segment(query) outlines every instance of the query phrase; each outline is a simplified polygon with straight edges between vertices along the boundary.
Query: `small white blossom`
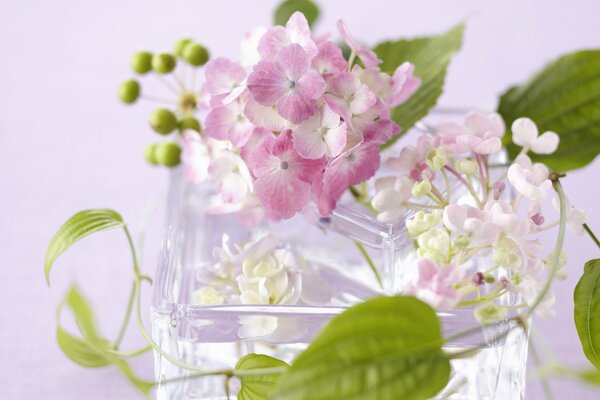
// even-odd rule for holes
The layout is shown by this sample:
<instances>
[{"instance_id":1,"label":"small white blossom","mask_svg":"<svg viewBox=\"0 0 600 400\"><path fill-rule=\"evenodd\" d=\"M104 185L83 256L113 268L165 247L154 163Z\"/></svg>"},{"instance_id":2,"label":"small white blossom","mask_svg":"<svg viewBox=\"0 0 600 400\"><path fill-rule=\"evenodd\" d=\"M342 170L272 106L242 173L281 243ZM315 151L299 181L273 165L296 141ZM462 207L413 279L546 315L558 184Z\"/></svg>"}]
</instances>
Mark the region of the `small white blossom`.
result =
<instances>
[{"instance_id":1,"label":"small white blossom","mask_svg":"<svg viewBox=\"0 0 600 400\"><path fill-rule=\"evenodd\" d=\"M548 131L540 135L536 125L530 118L519 118L513 122L512 127L513 134L512 139L515 144L538 154L550 154L555 152L558 146L559 138L555 132Z\"/></svg>"}]
</instances>

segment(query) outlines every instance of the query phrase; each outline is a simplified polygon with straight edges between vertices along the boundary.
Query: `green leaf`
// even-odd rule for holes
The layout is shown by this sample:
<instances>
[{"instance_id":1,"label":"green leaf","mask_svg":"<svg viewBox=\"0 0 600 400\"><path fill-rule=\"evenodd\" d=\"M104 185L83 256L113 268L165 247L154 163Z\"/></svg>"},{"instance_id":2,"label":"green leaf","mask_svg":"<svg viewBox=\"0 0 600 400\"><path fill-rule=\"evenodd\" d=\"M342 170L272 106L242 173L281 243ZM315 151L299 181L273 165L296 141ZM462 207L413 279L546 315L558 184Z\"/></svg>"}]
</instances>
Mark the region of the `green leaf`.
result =
<instances>
[{"instance_id":1,"label":"green leaf","mask_svg":"<svg viewBox=\"0 0 600 400\"><path fill-rule=\"evenodd\" d=\"M102 352L98 351L85 341L78 338L72 335L59 326L57 329L57 340L61 349L66 356L76 363L84 367L94 368L107 366L110 365L110 361L105 358Z\"/></svg>"},{"instance_id":2,"label":"green leaf","mask_svg":"<svg viewBox=\"0 0 600 400\"><path fill-rule=\"evenodd\" d=\"M574 296L574 319L578 334L585 354L589 361L600 371L600 259L589 260L585 265L584 272L575 289Z\"/></svg>"},{"instance_id":3,"label":"green leaf","mask_svg":"<svg viewBox=\"0 0 600 400\"><path fill-rule=\"evenodd\" d=\"M281 374L260 374L262 375L244 376L240 376L241 384L241 388L238 394L238 400L266 400L273 391L278 380ZM248 354L240 359L236 365L235 371L247 371L266 368L283 367L290 367L287 363L283 361L266 355L258 354Z\"/></svg>"},{"instance_id":4,"label":"green leaf","mask_svg":"<svg viewBox=\"0 0 600 400\"><path fill-rule=\"evenodd\" d=\"M45 261L45 278L49 284L49 276L52 266L56 259L75 243L81 239L93 233L107 230L126 225L121 216L114 211L106 209L93 209L79 212L74 215L66 222L61 226L51 241L47 250Z\"/></svg>"},{"instance_id":5,"label":"green leaf","mask_svg":"<svg viewBox=\"0 0 600 400\"><path fill-rule=\"evenodd\" d=\"M299 11L304 14L311 28L319 17L320 13L318 6L312 0L286 0L279 4L274 13L273 20L275 25L285 25L289 18L294 12Z\"/></svg>"},{"instance_id":6,"label":"green leaf","mask_svg":"<svg viewBox=\"0 0 600 400\"><path fill-rule=\"evenodd\" d=\"M453 56L461 48L464 25L460 24L443 34L437 36L407 40L389 41L379 44L373 49L382 61L381 69L391 75L398 66L407 61L415 65L415 75L421 78L421 86L409 100L392 110L392 117L401 127L403 132L407 132L414 124L426 115L436 104L439 97L442 93L448 66ZM396 136L383 146L384 148L393 144L401 136Z\"/></svg>"},{"instance_id":7,"label":"green leaf","mask_svg":"<svg viewBox=\"0 0 600 400\"><path fill-rule=\"evenodd\" d=\"M113 353L113 346L110 341L102 337L97 328L93 311L88 303L74 286L69 291L65 300L66 305L70 308L74 315L78 327L82 335L82 338L78 338L68 333L59 325L57 329L57 339L59 344L65 355L78 364L87 367L99 367L113 365L128 379L130 383L146 396L150 394L153 387L154 383L139 378L132 369L128 362L118 355ZM59 309L59 317L62 307L62 305Z\"/></svg>"},{"instance_id":8,"label":"green leaf","mask_svg":"<svg viewBox=\"0 0 600 400\"><path fill-rule=\"evenodd\" d=\"M346 399L377 400L417 400L430 398L446 386L450 375L449 357L441 350L442 342L440 323L437 316L432 308L414 297L379 297L351 308L333 319L298 358L280 379L272 398L279 400L323 400Z\"/></svg>"},{"instance_id":9,"label":"green leaf","mask_svg":"<svg viewBox=\"0 0 600 400\"><path fill-rule=\"evenodd\" d=\"M540 133L549 130L556 132L560 137L560 143L557 152L551 155L535 155L531 158L546 164L556 171L566 171L580 168L590 163L600 153L600 50L585 50L563 56L548 65L525 84L511 88L501 96L498 111L503 117L509 128L514 120L520 117L530 117L538 126ZM512 143L510 129L504 139L511 158L515 157L521 149Z\"/></svg>"}]
</instances>

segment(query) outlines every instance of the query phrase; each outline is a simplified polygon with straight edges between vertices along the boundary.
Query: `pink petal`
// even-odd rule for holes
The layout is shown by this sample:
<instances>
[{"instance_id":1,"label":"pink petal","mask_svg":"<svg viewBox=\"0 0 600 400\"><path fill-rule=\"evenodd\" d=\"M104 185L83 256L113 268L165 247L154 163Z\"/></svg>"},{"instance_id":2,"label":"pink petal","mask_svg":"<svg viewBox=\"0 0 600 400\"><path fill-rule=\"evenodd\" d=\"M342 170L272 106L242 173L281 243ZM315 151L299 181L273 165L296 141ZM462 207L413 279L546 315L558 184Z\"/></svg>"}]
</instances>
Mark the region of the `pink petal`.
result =
<instances>
[{"instance_id":1,"label":"pink petal","mask_svg":"<svg viewBox=\"0 0 600 400\"><path fill-rule=\"evenodd\" d=\"M269 136L274 137L271 131L262 127L258 127L254 129L254 130L250 138L242 148L240 154L243 160L248 164L249 162L249 158L252 153L257 147L265 137Z\"/></svg>"},{"instance_id":2,"label":"pink petal","mask_svg":"<svg viewBox=\"0 0 600 400\"><path fill-rule=\"evenodd\" d=\"M382 61L378 59L376 54L372 51L364 47L357 42L352 36L348 30L344 22L340 19L337 23L337 27L339 32L343 39L353 51L355 51L362 61L366 68L369 68L377 65L381 63Z\"/></svg>"},{"instance_id":3,"label":"pink petal","mask_svg":"<svg viewBox=\"0 0 600 400\"><path fill-rule=\"evenodd\" d=\"M482 137L487 134L491 134L496 137L501 137L504 135L505 129L504 123L501 117L497 114L493 113L488 115L472 111L467 116L465 119L465 125L471 134L473 134Z\"/></svg>"},{"instance_id":4,"label":"pink petal","mask_svg":"<svg viewBox=\"0 0 600 400\"><path fill-rule=\"evenodd\" d=\"M348 122L351 119L352 115L350 108L346 101L342 98L338 96L330 94L326 94L322 97L328 107L334 112Z\"/></svg>"},{"instance_id":5,"label":"pink petal","mask_svg":"<svg viewBox=\"0 0 600 400\"><path fill-rule=\"evenodd\" d=\"M355 92L350 101L350 109L352 114L356 115L361 114L365 112L375 105L377 101L377 96L371 91L367 85L362 84L359 89L359 90Z\"/></svg>"},{"instance_id":6,"label":"pink petal","mask_svg":"<svg viewBox=\"0 0 600 400\"><path fill-rule=\"evenodd\" d=\"M283 131L288 123L284 118L279 115L275 106L265 106L260 104L250 97L244 109L244 112L247 118L256 126L264 127L272 131Z\"/></svg>"},{"instance_id":7,"label":"pink petal","mask_svg":"<svg viewBox=\"0 0 600 400\"><path fill-rule=\"evenodd\" d=\"M247 155L246 161L250 170L255 177L269 174L277 170L280 165L280 161L277 157L273 155L273 149L277 140L273 135L267 135L262 139L261 139Z\"/></svg>"},{"instance_id":8,"label":"pink petal","mask_svg":"<svg viewBox=\"0 0 600 400\"><path fill-rule=\"evenodd\" d=\"M391 108L396 107L404 102L413 95L420 86L421 82L420 78L413 76L414 66L412 63L405 62L396 69L392 78L392 82L391 95L389 101Z\"/></svg>"},{"instance_id":9,"label":"pink petal","mask_svg":"<svg viewBox=\"0 0 600 400\"><path fill-rule=\"evenodd\" d=\"M292 44L281 49L275 58L275 62L279 70L284 73L288 81L296 81L306 73L310 67L311 60L307 54L301 46L297 44Z\"/></svg>"},{"instance_id":10,"label":"pink petal","mask_svg":"<svg viewBox=\"0 0 600 400\"><path fill-rule=\"evenodd\" d=\"M282 97L277 104L277 109L280 115L293 123L298 124L302 122L315 113L317 106L316 101L305 98L296 91L292 90Z\"/></svg>"},{"instance_id":11,"label":"pink petal","mask_svg":"<svg viewBox=\"0 0 600 400\"><path fill-rule=\"evenodd\" d=\"M317 53L317 46L311 38L310 28L306 18L302 13L298 11L291 15L286 25L286 29L290 42L300 44L312 59Z\"/></svg>"},{"instance_id":12,"label":"pink petal","mask_svg":"<svg viewBox=\"0 0 600 400\"><path fill-rule=\"evenodd\" d=\"M248 78L248 89L258 103L268 106L272 105L285 94L289 87L289 82L284 73L271 61L262 61L254 67L253 71Z\"/></svg>"},{"instance_id":13,"label":"pink petal","mask_svg":"<svg viewBox=\"0 0 600 400\"><path fill-rule=\"evenodd\" d=\"M328 91L335 95L343 98L344 97L350 96L355 93L361 88L362 84L360 80L356 76L349 72L345 71L337 73L328 79Z\"/></svg>"},{"instance_id":14,"label":"pink petal","mask_svg":"<svg viewBox=\"0 0 600 400\"><path fill-rule=\"evenodd\" d=\"M400 126L393 121L388 119L381 119L366 127L363 133L365 142L370 142L381 145L385 143L390 140L393 136L397 135L401 130Z\"/></svg>"},{"instance_id":15,"label":"pink petal","mask_svg":"<svg viewBox=\"0 0 600 400\"><path fill-rule=\"evenodd\" d=\"M215 108L210 111L205 120L205 134L219 140L230 140L234 146L242 146L249 138L254 128L244 115L242 107L237 101L228 105Z\"/></svg>"},{"instance_id":16,"label":"pink petal","mask_svg":"<svg viewBox=\"0 0 600 400\"><path fill-rule=\"evenodd\" d=\"M310 99L316 99L322 96L326 88L325 82L321 75L315 71L310 70L301 77L296 83L295 89L304 97Z\"/></svg>"},{"instance_id":17,"label":"pink petal","mask_svg":"<svg viewBox=\"0 0 600 400\"><path fill-rule=\"evenodd\" d=\"M324 75L345 71L348 69L348 64L344 57L340 48L334 43L330 41L326 41L319 44L317 54L312 61L312 68Z\"/></svg>"},{"instance_id":18,"label":"pink petal","mask_svg":"<svg viewBox=\"0 0 600 400\"><path fill-rule=\"evenodd\" d=\"M330 129L325 136L325 142L327 149L326 154L330 157L335 157L339 155L343 151L346 146L347 142L347 123L342 123L339 127Z\"/></svg>"},{"instance_id":19,"label":"pink petal","mask_svg":"<svg viewBox=\"0 0 600 400\"><path fill-rule=\"evenodd\" d=\"M217 95L228 94L242 83L246 76L245 70L238 64L225 58L217 58L210 61L205 68L205 77L206 81L204 85L205 89L212 95Z\"/></svg>"},{"instance_id":20,"label":"pink petal","mask_svg":"<svg viewBox=\"0 0 600 400\"><path fill-rule=\"evenodd\" d=\"M322 139L321 135L314 131L302 130L293 132L293 141L295 149L301 157L309 159L318 159L324 156L326 152L326 146Z\"/></svg>"},{"instance_id":21,"label":"pink petal","mask_svg":"<svg viewBox=\"0 0 600 400\"><path fill-rule=\"evenodd\" d=\"M326 162L324 159L319 159L315 160L302 158L296 151L293 144L292 130L286 130L279 135L276 142L273 147L273 154L277 156L282 161L287 161L289 170L294 172L301 181L311 182L321 173L325 166Z\"/></svg>"},{"instance_id":22,"label":"pink petal","mask_svg":"<svg viewBox=\"0 0 600 400\"><path fill-rule=\"evenodd\" d=\"M259 42L258 51L262 58L265 59L275 57L279 50L291 43L287 33L283 27L279 26L275 26L268 29L266 33L262 37Z\"/></svg>"},{"instance_id":23,"label":"pink petal","mask_svg":"<svg viewBox=\"0 0 600 400\"><path fill-rule=\"evenodd\" d=\"M285 171L279 171L272 174L268 174L258 178L254 184L255 193L263 205L268 217L274 220L288 219L298 212L302 210L309 200L311 195L311 184L300 180L293 173Z\"/></svg>"}]
</instances>

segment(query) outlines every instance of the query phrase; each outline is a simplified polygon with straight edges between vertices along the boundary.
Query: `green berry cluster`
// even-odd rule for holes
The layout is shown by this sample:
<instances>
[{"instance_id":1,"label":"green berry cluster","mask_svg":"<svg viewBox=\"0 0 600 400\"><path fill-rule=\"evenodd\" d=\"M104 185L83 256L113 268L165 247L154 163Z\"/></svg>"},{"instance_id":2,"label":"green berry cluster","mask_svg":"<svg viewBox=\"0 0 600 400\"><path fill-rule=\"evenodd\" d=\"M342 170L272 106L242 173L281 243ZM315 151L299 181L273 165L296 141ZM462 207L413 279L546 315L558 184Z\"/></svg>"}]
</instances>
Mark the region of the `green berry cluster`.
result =
<instances>
[{"instance_id":1,"label":"green berry cluster","mask_svg":"<svg viewBox=\"0 0 600 400\"><path fill-rule=\"evenodd\" d=\"M165 136L174 132L178 132L174 140L170 142L153 143L147 146L144 153L146 159L150 164L171 167L179 165L181 157L180 134L186 130L201 131L201 126L199 121L195 116L200 91L195 88L195 76L197 68L206 64L209 59L209 52L205 47L189 38L182 38L176 42L172 52L153 53L148 51L139 51L133 54L130 61L130 66L134 73L140 76L147 75L153 75L177 97L173 100L165 100L143 94L139 80L135 79L129 79L121 83L118 89L118 96L123 104L134 104L140 99L168 104L168 108L158 108L151 112L149 120L150 126L156 133ZM186 76L191 70L191 83L186 81Z\"/></svg>"}]
</instances>

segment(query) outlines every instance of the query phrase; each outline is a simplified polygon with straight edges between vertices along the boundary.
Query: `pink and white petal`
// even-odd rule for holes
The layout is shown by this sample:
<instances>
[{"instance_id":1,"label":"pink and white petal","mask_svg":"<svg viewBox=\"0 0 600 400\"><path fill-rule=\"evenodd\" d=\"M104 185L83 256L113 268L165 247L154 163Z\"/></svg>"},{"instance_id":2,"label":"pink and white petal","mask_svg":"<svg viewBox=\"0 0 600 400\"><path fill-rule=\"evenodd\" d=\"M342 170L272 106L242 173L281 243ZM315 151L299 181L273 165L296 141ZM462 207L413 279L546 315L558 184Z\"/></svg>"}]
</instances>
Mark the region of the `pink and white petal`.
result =
<instances>
[{"instance_id":1,"label":"pink and white petal","mask_svg":"<svg viewBox=\"0 0 600 400\"><path fill-rule=\"evenodd\" d=\"M342 162L333 163L326 167L323 179L323 184L321 196L322 206L323 210L329 209L330 213L334 209L337 202L350 185L350 181L352 176L352 170L345 160L340 161Z\"/></svg>"},{"instance_id":2,"label":"pink and white petal","mask_svg":"<svg viewBox=\"0 0 600 400\"><path fill-rule=\"evenodd\" d=\"M471 134L474 134L481 137L491 135L497 137L501 137L504 135L505 127L502 118L498 115L494 113L487 115L479 112L471 111L465 119L465 125Z\"/></svg>"},{"instance_id":3,"label":"pink and white petal","mask_svg":"<svg viewBox=\"0 0 600 400\"><path fill-rule=\"evenodd\" d=\"M304 121L308 118L313 115L317 108L316 100L307 99L302 96L296 91L291 91L282 97L277 104L277 110L280 115L289 121L293 122L294 124L298 124Z\"/></svg>"},{"instance_id":4,"label":"pink and white petal","mask_svg":"<svg viewBox=\"0 0 600 400\"><path fill-rule=\"evenodd\" d=\"M255 129L254 125L247 120L243 121L238 121L235 125L231 127L228 133L228 138L231 142L233 146L237 147L241 147L245 145L253 133L254 129Z\"/></svg>"},{"instance_id":5,"label":"pink and white petal","mask_svg":"<svg viewBox=\"0 0 600 400\"><path fill-rule=\"evenodd\" d=\"M501 149L502 145L500 138L496 137L485 139L480 142L474 146L473 151L479 154L484 155L489 155L495 153Z\"/></svg>"},{"instance_id":6,"label":"pink and white petal","mask_svg":"<svg viewBox=\"0 0 600 400\"><path fill-rule=\"evenodd\" d=\"M381 119L372 123L365 128L363 133L365 142L370 142L378 144L383 144L390 140L394 136L398 134L401 130L400 126L393 121L388 119Z\"/></svg>"},{"instance_id":7,"label":"pink and white petal","mask_svg":"<svg viewBox=\"0 0 600 400\"><path fill-rule=\"evenodd\" d=\"M248 89L256 101L261 104L267 106L272 105L288 91L289 82L284 73L278 68L274 62L268 61L262 61L254 67L253 71L248 78Z\"/></svg>"},{"instance_id":8,"label":"pink and white petal","mask_svg":"<svg viewBox=\"0 0 600 400\"><path fill-rule=\"evenodd\" d=\"M393 108L403 103L414 94L421 84L421 79L412 75L414 70L414 65L408 62L405 62L396 69L392 78L392 83L390 105Z\"/></svg>"},{"instance_id":9,"label":"pink and white petal","mask_svg":"<svg viewBox=\"0 0 600 400\"><path fill-rule=\"evenodd\" d=\"M322 96L326 88L326 84L324 80L320 74L314 70L310 70L303 75L296 83L295 88L303 97L310 99L316 99Z\"/></svg>"},{"instance_id":10,"label":"pink and white petal","mask_svg":"<svg viewBox=\"0 0 600 400\"><path fill-rule=\"evenodd\" d=\"M309 200L311 195L311 184L300 180L294 175L292 171L284 170L277 171L257 178L254 184L254 191L264 207L266 213L269 218L275 220L288 219L298 212L302 210Z\"/></svg>"},{"instance_id":11,"label":"pink and white petal","mask_svg":"<svg viewBox=\"0 0 600 400\"><path fill-rule=\"evenodd\" d=\"M263 60L266 59L275 57L280 50L291 43L286 29L280 26L276 26L268 29L262 37L259 42L258 47L258 52L261 56Z\"/></svg>"},{"instance_id":12,"label":"pink and white petal","mask_svg":"<svg viewBox=\"0 0 600 400\"><path fill-rule=\"evenodd\" d=\"M318 159L323 157L326 152L326 146L322 139L321 135L315 131L303 130L295 130L293 133L293 140L294 148L301 157L308 159Z\"/></svg>"},{"instance_id":13,"label":"pink and white petal","mask_svg":"<svg viewBox=\"0 0 600 400\"><path fill-rule=\"evenodd\" d=\"M272 131L262 127L256 127L253 132L250 138L242 148L240 154L243 160L247 163L249 158L249 155L255 150L257 146L265 137L269 136L273 136Z\"/></svg>"},{"instance_id":14,"label":"pink and white petal","mask_svg":"<svg viewBox=\"0 0 600 400\"><path fill-rule=\"evenodd\" d=\"M265 106L250 98L246 104L244 109L244 113L249 120L256 126L263 127L271 131L283 131L287 126L289 122L279 115L275 105L269 106Z\"/></svg>"},{"instance_id":15,"label":"pink and white petal","mask_svg":"<svg viewBox=\"0 0 600 400\"><path fill-rule=\"evenodd\" d=\"M377 101L377 97L373 91L366 85L362 84L359 89L355 92L350 101L349 104L352 114L356 115L361 114L365 112L375 105Z\"/></svg>"},{"instance_id":16,"label":"pink and white petal","mask_svg":"<svg viewBox=\"0 0 600 400\"><path fill-rule=\"evenodd\" d=\"M340 126L342 122L339 115L332 110L327 104L324 104L321 110L320 126L328 128L335 128Z\"/></svg>"},{"instance_id":17,"label":"pink and white petal","mask_svg":"<svg viewBox=\"0 0 600 400\"><path fill-rule=\"evenodd\" d=\"M533 142L531 146L531 150L535 153L540 154L551 154L555 152L558 147L559 141L559 137L556 133L551 131L547 131L540 136Z\"/></svg>"},{"instance_id":18,"label":"pink and white petal","mask_svg":"<svg viewBox=\"0 0 600 400\"><path fill-rule=\"evenodd\" d=\"M288 81L296 81L306 73L310 67L311 60L303 48L297 44L292 44L281 49L275 58L276 67L283 72Z\"/></svg>"},{"instance_id":19,"label":"pink and white petal","mask_svg":"<svg viewBox=\"0 0 600 400\"><path fill-rule=\"evenodd\" d=\"M252 150L248 152L246 162L253 176L258 177L264 175L271 174L279 168L280 164L280 159L273 155L273 149L278 139L271 135L267 135L257 144L256 144Z\"/></svg>"},{"instance_id":20,"label":"pink and white petal","mask_svg":"<svg viewBox=\"0 0 600 400\"><path fill-rule=\"evenodd\" d=\"M338 96L330 94L324 94L323 98L326 104L333 112L341 117L346 121L350 121L352 114L349 106L347 102L342 98Z\"/></svg>"},{"instance_id":21,"label":"pink and white petal","mask_svg":"<svg viewBox=\"0 0 600 400\"><path fill-rule=\"evenodd\" d=\"M378 144L374 143L365 143L352 152L354 159L351 163L353 163L353 173L350 182L353 185L360 184L375 175L380 165L380 148Z\"/></svg>"},{"instance_id":22,"label":"pink and white petal","mask_svg":"<svg viewBox=\"0 0 600 400\"><path fill-rule=\"evenodd\" d=\"M240 86L235 87L224 99L223 97L222 103L225 105L229 104L233 102L241 96L245 94L244 93L247 89L245 82L241 82Z\"/></svg>"},{"instance_id":23,"label":"pink and white petal","mask_svg":"<svg viewBox=\"0 0 600 400\"><path fill-rule=\"evenodd\" d=\"M378 65L383 62L377 57L376 53L369 49L361 45L360 44L360 48L356 51L359 57L367 69L368 68L373 67Z\"/></svg>"},{"instance_id":24,"label":"pink and white petal","mask_svg":"<svg viewBox=\"0 0 600 400\"><path fill-rule=\"evenodd\" d=\"M205 77L206 81L204 85L205 89L212 95L217 95L228 94L242 83L246 76L245 70L238 64L225 58L217 58L210 61L207 64L205 68Z\"/></svg>"},{"instance_id":25,"label":"pink and white petal","mask_svg":"<svg viewBox=\"0 0 600 400\"><path fill-rule=\"evenodd\" d=\"M349 72L345 71L336 74L329 78L327 82L328 84L328 92L340 97L345 97L350 96L355 93L360 89L362 84L359 78Z\"/></svg>"},{"instance_id":26,"label":"pink and white petal","mask_svg":"<svg viewBox=\"0 0 600 400\"><path fill-rule=\"evenodd\" d=\"M236 122L236 116L230 106L221 106L220 107L214 108L209 112L205 120L204 129L205 134L216 139L223 140L229 140L229 132L231 128Z\"/></svg>"},{"instance_id":27,"label":"pink and white petal","mask_svg":"<svg viewBox=\"0 0 600 400\"><path fill-rule=\"evenodd\" d=\"M317 54L312 61L312 68L323 75L346 71L348 68L348 64L344 57L340 48L334 43L330 41L326 41L319 44Z\"/></svg>"},{"instance_id":28,"label":"pink and white petal","mask_svg":"<svg viewBox=\"0 0 600 400\"><path fill-rule=\"evenodd\" d=\"M309 56L311 58L315 56L318 51L317 46L311 37L310 27L306 18L302 13L298 11L292 14L286 24L286 30L291 43L296 43L303 47Z\"/></svg>"},{"instance_id":29,"label":"pink and white petal","mask_svg":"<svg viewBox=\"0 0 600 400\"><path fill-rule=\"evenodd\" d=\"M326 155L329 157L337 157L345 149L347 142L347 127L346 123L341 123L338 127L334 128L330 128L327 132L324 137L324 141L326 146Z\"/></svg>"},{"instance_id":30,"label":"pink and white petal","mask_svg":"<svg viewBox=\"0 0 600 400\"><path fill-rule=\"evenodd\" d=\"M246 181L241 175L234 173L228 173L221 182L220 187L220 192L224 201L231 203L239 202L241 200L247 195L248 191L248 186Z\"/></svg>"},{"instance_id":31,"label":"pink and white petal","mask_svg":"<svg viewBox=\"0 0 600 400\"><path fill-rule=\"evenodd\" d=\"M242 67L249 67L254 65L260 61L261 57L258 51L258 47L260 40L264 35L266 33L267 29L261 26L259 26L245 33L240 44L240 57L239 61Z\"/></svg>"}]
</instances>

